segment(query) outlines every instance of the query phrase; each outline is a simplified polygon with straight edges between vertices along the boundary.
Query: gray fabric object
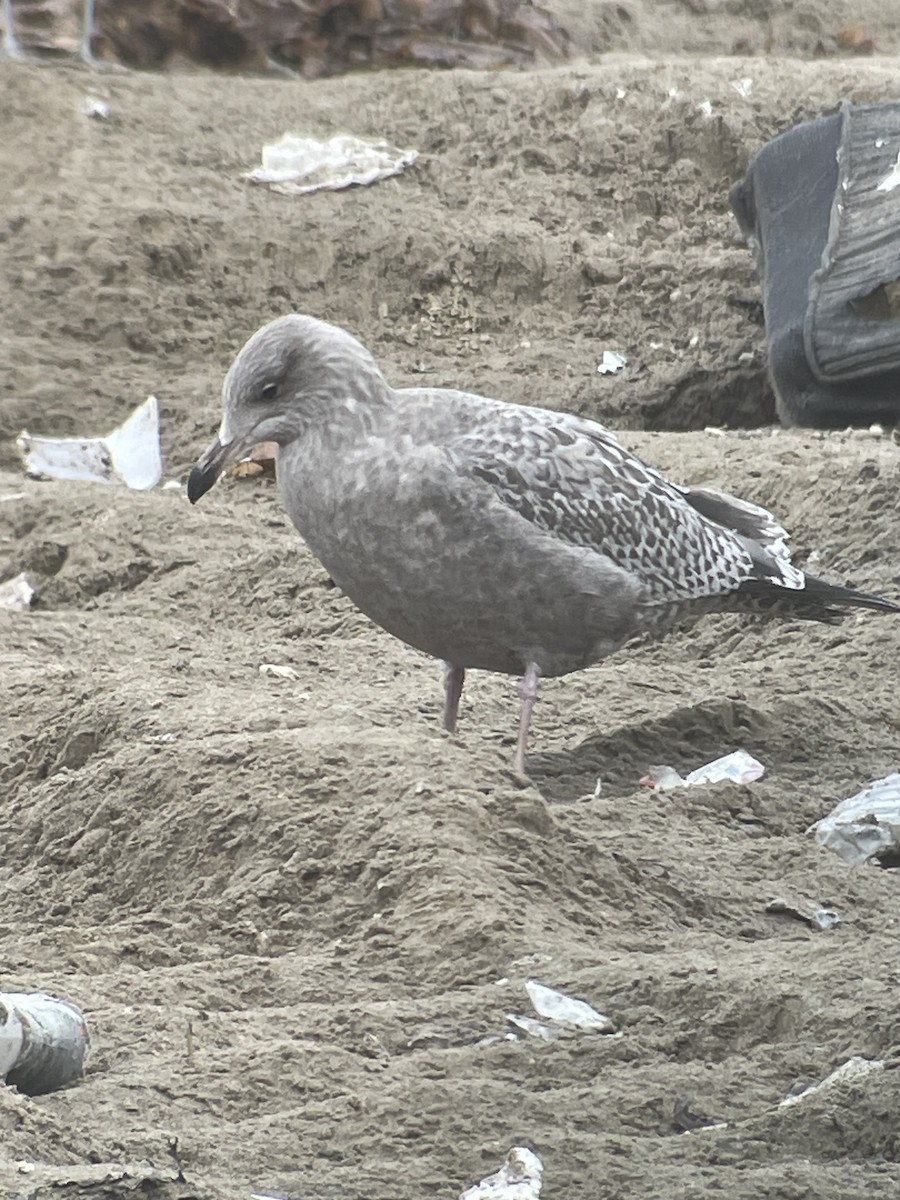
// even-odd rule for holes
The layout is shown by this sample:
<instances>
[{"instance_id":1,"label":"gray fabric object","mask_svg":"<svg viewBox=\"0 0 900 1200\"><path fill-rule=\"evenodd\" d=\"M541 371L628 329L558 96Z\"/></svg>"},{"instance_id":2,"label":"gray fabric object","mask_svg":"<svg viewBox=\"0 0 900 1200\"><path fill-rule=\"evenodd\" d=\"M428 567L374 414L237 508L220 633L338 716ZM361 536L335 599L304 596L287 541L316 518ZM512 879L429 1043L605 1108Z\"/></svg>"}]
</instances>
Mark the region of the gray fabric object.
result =
<instances>
[{"instance_id":1,"label":"gray fabric object","mask_svg":"<svg viewBox=\"0 0 900 1200\"><path fill-rule=\"evenodd\" d=\"M743 180L731 189L731 204L740 226L755 250L762 287L770 371L780 418L785 423L829 428L900 420L900 309L892 295L892 286L900 277L900 190L890 185L900 152L900 101L866 106L843 105L840 112L795 126L766 144L753 159Z\"/></svg>"},{"instance_id":2,"label":"gray fabric object","mask_svg":"<svg viewBox=\"0 0 900 1200\"><path fill-rule=\"evenodd\" d=\"M602 426L577 416L511 404L450 389L391 389L368 351L347 332L307 316L292 315L269 323L248 340L225 378L220 435L201 458L188 480L188 498L195 503L228 465L261 440L278 442L277 476L285 507L301 535L341 588L371 619L398 638L448 663L446 725L452 729L466 667L523 675L527 693L535 693L538 676L566 675L608 656L637 632L662 632L685 618L716 610L782 607L800 615L829 619L832 603L891 609L889 603L811 579L790 563L783 529L766 510L709 489L679 487L631 454Z\"/></svg>"}]
</instances>

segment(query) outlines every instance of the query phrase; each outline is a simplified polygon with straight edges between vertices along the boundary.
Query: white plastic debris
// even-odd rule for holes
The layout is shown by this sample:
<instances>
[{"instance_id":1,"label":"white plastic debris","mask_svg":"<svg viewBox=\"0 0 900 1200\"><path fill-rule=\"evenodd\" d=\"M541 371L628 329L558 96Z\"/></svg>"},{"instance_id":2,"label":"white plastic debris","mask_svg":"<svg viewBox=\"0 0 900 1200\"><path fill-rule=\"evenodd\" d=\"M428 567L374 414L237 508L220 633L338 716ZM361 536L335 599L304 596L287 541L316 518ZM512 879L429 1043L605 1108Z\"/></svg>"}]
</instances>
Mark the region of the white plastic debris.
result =
<instances>
[{"instance_id":1,"label":"white plastic debris","mask_svg":"<svg viewBox=\"0 0 900 1200\"><path fill-rule=\"evenodd\" d=\"M900 153L898 153L895 163L887 175L879 183L876 187L876 190L886 192L894 190L900 183Z\"/></svg>"},{"instance_id":2,"label":"white plastic debris","mask_svg":"<svg viewBox=\"0 0 900 1200\"><path fill-rule=\"evenodd\" d=\"M628 360L625 356L617 352L609 350L604 350L602 358L597 368L597 372L601 374L613 374L618 372L624 368L627 364Z\"/></svg>"},{"instance_id":3,"label":"white plastic debris","mask_svg":"<svg viewBox=\"0 0 900 1200\"><path fill-rule=\"evenodd\" d=\"M778 896L766 905L765 911L772 914L790 916L817 930L827 930L840 924L840 917L836 911L824 907L805 897L797 896L789 898Z\"/></svg>"},{"instance_id":4,"label":"white plastic debris","mask_svg":"<svg viewBox=\"0 0 900 1200\"><path fill-rule=\"evenodd\" d=\"M667 765L655 765L650 767L647 775L640 780L641 785L659 791L702 784L729 781L740 784L747 784L760 778L765 772L765 766L741 748L698 768L683 777L672 767Z\"/></svg>"},{"instance_id":5,"label":"white plastic debris","mask_svg":"<svg viewBox=\"0 0 900 1200\"><path fill-rule=\"evenodd\" d=\"M812 1096L837 1084L851 1080L856 1080L884 1067L884 1061L876 1059L871 1060L858 1056L853 1056L834 1070L823 1080L806 1088L797 1094L785 1097L779 1104L780 1108L794 1106L803 1102Z\"/></svg>"},{"instance_id":6,"label":"white plastic debris","mask_svg":"<svg viewBox=\"0 0 900 1200\"><path fill-rule=\"evenodd\" d=\"M696 106L701 115L707 119L711 119L714 114L714 111L712 103L707 97Z\"/></svg>"},{"instance_id":7,"label":"white plastic debris","mask_svg":"<svg viewBox=\"0 0 900 1200\"><path fill-rule=\"evenodd\" d=\"M507 1019L512 1025L528 1035L547 1041L554 1041L564 1034L579 1032L590 1032L610 1035L616 1032L614 1023L587 1003L531 979L526 982L525 987L539 1020L528 1016L507 1014Z\"/></svg>"},{"instance_id":8,"label":"white plastic debris","mask_svg":"<svg viewBox=\"0 0 900 1200\"><path fill-rule=\"evenodd\" d=\"M289 679L294 680L299 679L299 675L296 669L289 665L285 665L269 663L263 663L259 665L259 673L264 676L281 679Z\"/></svg>"},{"instance_id":9,"label":"white plastic debris","mask_svg":"<svg viewBox=\"0 0 900 1200\"><path fill-rule=\"evenodd\" d=\"M33 604L37 596L37 590L26 573L22 572L13 578L0 584L0 610L11 611L23 611L29 609Z\"/></svg>"},{"instance_id":10,"label":"white plastic debris","mask_svg":"<svg viewBox=\"0 0 900 1200\"><path fill-rule=\"evenodd\" d=\"M262 165L245 175L249 181L272 184L272 190L289 195L307 194L320 190L336 190L355 185L365 186L398 174L417 160L418 152L413 149L400 149L383 140L370 141L351 135L339 135L326 141L287 133L277 142L265 144L262 150Z\"/></svg>"},{"instance_id":11,"label":"white plastic debris","mask_svg":"<svg viewBox=\"0 0 900 1200\"><path fill-rule=\"evenodd\" d=\"M517 1146L510 1150L503 1166L495 1173L486 1177L460 1194L459 1200L538 1200L541 1192L543 1165L539 1157L526 1147Z\"/></svg>"},{"instance_id":12,"label":"white plastic debris","mask_svg":"<svg viewBox=\"0 0 900 1200\"><path fill-rule=\"evenodd\" d=\"M110 109L108 104L103 99L90 95L85 97L82 103L82 111L84 115L90 118L103 120L108 118L110 114Z\"/></svg>"},{"instance_id":13,"label":"white plastic debris","mask_svg":"<svg viewBox=\"0 0 900 1200\"><path fill-rule=\"evenodd\" d=\"M880 859L887 851L900 852L900 771L875 781L856 794L842 801L825 817L816 822L809 830L820 844L833 850L847 862L857 864Z\"/></svg>"},{"instance_id":14,"label":"white plastic debris","mask_svg":"<svg viewBox=\"0 0 900 1200\"><path fill-rule=\"evenodd\" d=\"M613 1032L615 1027L612 1021L606 1016L598 1012L589 1004L540 983L533 979L527 981L525 986L533 1006L539 1017L564 1025L568 1025L581 1030L605 1033Z\"/></svg>"},{"instance_id":15,"label":"white plastic debris","mask_svg":"<svg viewBox=\"0 0 900 1200\"><path fill-rule=\"evenodd\" d=\"M159 406L157 398L151 395L123 424L104 438L53 438L33 436L24 430L17 440L17 446L23 457L26 471L31 477L108 483L122 485L138 490L153 488L162 478L162 461L159 440Z\"/></svg>"},{"instance_id":16,"label":"white plastic debris","mask_svg":"<svg viewBox=\"0 0 900 1200\"><path fill-rule=\"evenodd\" d=\"M764 773L766 767L746 751L739 749L691 772L684 778L687 786L705 783L712 783L728 780L743 784L752 782L760 778Z\"/></svg>"},{"instance_id":17,"label":"white plastic debris","mask_svg":"<svg viewBox=\"0 0 900 1200\"><path fill-rule=\"evenodd\" d=\"M560 1027L523 1014L507 1014L507 1020L514 1028L527 1035L547 1042L558 1040L565 1030Z\"/></svg>"},{"instance_id":18,"label":"white plastic debris","mask_svg":"<svg viewBox=\"0 0 900 1200\"><path fill-rule=\"evenodd\" d=\"M730 86L743 98L747 98L752 94L754 80L749 77L743 77L739 79L731 81Z\"/></svg>"}]
</instances>

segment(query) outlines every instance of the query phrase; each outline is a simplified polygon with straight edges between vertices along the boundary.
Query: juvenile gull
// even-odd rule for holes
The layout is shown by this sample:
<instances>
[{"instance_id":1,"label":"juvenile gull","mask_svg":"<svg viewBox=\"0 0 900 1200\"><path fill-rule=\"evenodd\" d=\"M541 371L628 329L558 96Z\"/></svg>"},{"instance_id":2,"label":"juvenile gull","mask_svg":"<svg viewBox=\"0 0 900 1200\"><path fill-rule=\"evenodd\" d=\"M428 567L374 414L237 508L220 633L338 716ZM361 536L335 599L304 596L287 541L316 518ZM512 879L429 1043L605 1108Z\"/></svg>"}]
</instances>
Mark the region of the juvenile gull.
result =
<instances>
[{"instance_id":1,"label":"juvenile gull","mask_svg":"<svg viewBox=\"0 0 900 1200\"><path fill-rule=\"evenodd\" d=\"M810 577L791 564L782 526L764 509L713 490L678 486L631 454L602 425L573 415L516 405L450 389L391 389L368 351L346 331L308 316L288 315L263 326L242 348L225 378L220 433L190 473L187 491L191 504L203 497L225 468L263 440L278 445L277 475L284 505L299 533L339 586L378 626L445 663L444 726L454 731L466 668L519 675L522 706L514 768L524 775L527 734L541 676L563 676L603 659L639 632L663 633L675 624L713 610L775 611L829 621L845 605L900 612L891 602Z\"/></svg>"}]
</instances>

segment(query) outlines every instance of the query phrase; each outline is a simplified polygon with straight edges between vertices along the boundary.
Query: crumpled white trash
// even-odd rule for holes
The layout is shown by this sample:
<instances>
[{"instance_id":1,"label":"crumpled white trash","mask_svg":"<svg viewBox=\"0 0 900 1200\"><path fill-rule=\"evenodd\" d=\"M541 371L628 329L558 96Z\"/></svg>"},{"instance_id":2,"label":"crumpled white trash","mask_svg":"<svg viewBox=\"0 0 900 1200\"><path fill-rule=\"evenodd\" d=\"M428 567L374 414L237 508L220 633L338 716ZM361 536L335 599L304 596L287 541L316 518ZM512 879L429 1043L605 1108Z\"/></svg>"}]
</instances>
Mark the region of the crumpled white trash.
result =
<instances>
[{"instance_id":1,"label":"crumpled white trash","mask_svg":"<svg viewBox=\"0 0 900 1200\"><path fill-rule=\"evenodd\" d=\"M650 767L648 774L639 781L641 785L660 792L676 788L728 781L740 784L746 784L761 778L765 771L765 766L741 748L692 771L683 777L670 765L655 765Z\"/></svg>"},{"instance_id":2,"label":"crumpled white trash","mask_svg":"<svg viewBox=\"0 0 900 1200\"><path fill-rule=\"evenodd\" d=\"M285 133L280 140L263 146L261 166L246 174L246 178L254 182L269 183L276 192L293 195L307 194L320 190L336 190L355 185L365 186L400 173L418 159L418 152L413 149L399 149L383 139L371 141L352 135L339 135L325 141L314 138Z\"/></svg>"},{"instance_id":3,"label":"crumpled white trash","mask_svg":"<svg viewBox=\"0 0 900 1200\"><path fill-rule=\"evenodd\" d=\"M159 402L153 395L135 409L121 426L102 438L55 438L35 436L23 431L17 439L17 446L23 457L26 471L32 477L118 484L139 490L150 489L158 484L162 476L162 460L159 436Z\"/></svg>"},{"instance_id":4,"label":"crumpled white trash","mask_svg":"<svg viewBox=\"0 0 900 1200\"><path fill-rule=\"evenodd\" d=\"M532 1151L525 1147L517 1146L510 1150L503 1166L495 1173L486 1177L459 1195L459 1200L539 1200L542 1182L543 1165L540 1158Z\"/></svg>"},{"instance_id":5,"label":"crumpled white trash","mask_svg":"<svg viewBox=\"0 0 900 1200\"><path fill-rule=\"evenodd\" d=\"M847 862L857 864L882 857L886 851L893 850L894 854L900 854L900 771L872 783L854 795L842 801L826 816L814 824L808 832L813 833L818 843L831 849Z\"/></svg>"}]
</instances>

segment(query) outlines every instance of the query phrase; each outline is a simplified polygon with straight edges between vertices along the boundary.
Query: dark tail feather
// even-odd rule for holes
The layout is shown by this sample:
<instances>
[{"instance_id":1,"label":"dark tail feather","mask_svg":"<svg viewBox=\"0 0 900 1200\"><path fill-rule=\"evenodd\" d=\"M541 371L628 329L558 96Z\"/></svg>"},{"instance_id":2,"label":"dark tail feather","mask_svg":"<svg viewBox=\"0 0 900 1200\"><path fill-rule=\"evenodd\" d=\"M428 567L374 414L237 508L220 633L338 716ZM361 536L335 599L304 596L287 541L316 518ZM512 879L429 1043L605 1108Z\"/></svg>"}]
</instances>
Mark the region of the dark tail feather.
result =
<instances>
[{"instance_id":1,"label":"dark tail feather","mask_svg":"<svg viewBox=\"0 0 900 1200\"><path fill-rule=\"evenodd\" d=\"M762 603L769 602L782 608L797 609L797 614L825 620L838 615L841 608L857 607L886 612L900 613L900 606L884 598L867 594L854 589L832 584L806 574L804 588L790 589L764 579L750 579L741 584L738 593L758 598Z\"/></svg>"}]
</instances>

